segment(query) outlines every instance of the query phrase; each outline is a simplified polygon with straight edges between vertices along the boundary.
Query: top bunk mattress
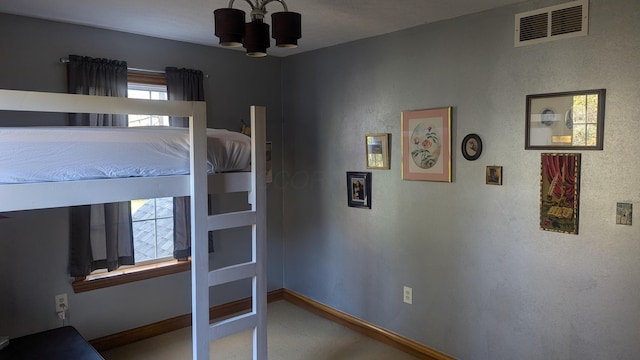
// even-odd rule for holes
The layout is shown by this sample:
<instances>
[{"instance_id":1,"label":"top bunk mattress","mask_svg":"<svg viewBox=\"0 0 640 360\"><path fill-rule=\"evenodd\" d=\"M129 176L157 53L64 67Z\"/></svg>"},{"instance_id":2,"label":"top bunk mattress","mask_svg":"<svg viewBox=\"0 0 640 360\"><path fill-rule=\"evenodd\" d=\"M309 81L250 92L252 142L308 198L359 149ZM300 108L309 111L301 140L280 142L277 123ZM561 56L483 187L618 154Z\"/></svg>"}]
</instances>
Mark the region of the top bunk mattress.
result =
<instances>
[{"instance_id":1,"label":"top bunk mattress","mask_svg":"<svg viewBox=\"0 0 640 360\"><path fill-rule=\"evenodd\" d=\"M189 128L157 127L140 127L132 128L110 127L14 127L12 128L0 128L0 183L19 183L65 181L133 177L146 177L189 174ZM248 136L227 130L207 129L207 161L209 173L247 170L250 166L251 148L251 140Z\"/></svg>"}]
</instances>

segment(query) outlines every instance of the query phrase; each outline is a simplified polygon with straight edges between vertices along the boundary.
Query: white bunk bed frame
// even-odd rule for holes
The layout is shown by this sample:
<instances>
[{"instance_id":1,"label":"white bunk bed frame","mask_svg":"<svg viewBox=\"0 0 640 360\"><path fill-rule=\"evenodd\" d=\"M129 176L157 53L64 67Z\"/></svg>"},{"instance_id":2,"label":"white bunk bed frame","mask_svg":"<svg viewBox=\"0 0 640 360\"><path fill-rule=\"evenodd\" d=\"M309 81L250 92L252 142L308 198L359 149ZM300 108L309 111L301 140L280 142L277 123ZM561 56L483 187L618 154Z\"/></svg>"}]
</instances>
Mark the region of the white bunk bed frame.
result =
<instances>
[{"instance_id":1,"label":"white bunk bed frame","mask_svg":"<svg viewBox=\"0 0 640 360\"><path fill-rule=\"evenodd\" d=\"M206 104L202 102L144 100L124 98L9 90L0 90L0 110L43 112L125 114L151 114L189 117L190 161L190 175L89 180L62 182L11 184L0 184L0 212L4 212L114 202L143 198L190 196L192 247L191 251L192 311L192 347L194 360L209 359L211 341L253 328L253 360L267 360L266 312L267 304L266 232L266 134L265 127L266 111L264 107L251 106L251 172L237 172L208 175L206 153ZM245 226L252 225L252 261L209 272L208 231ZM209 287L247 278L252 278L252 308L250 312L230 319L210 324L209 313ZM208 215L207 193L241 192L248 191L248 201L251 205L251 210L213 215Z\"/></svg>"}]
</instances>

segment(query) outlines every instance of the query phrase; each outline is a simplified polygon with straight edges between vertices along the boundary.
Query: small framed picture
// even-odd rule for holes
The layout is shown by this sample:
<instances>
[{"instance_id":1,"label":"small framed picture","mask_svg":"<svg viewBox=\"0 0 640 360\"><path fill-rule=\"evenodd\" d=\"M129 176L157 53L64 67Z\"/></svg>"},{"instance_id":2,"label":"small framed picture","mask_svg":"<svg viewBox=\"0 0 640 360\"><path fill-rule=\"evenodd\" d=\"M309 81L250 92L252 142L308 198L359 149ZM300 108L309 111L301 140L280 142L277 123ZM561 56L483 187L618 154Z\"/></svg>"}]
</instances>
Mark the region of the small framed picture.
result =
<instances>
[{"instance_id":1,"label":"small framed picture","mask_svg":"<svg viewBox=\"0 0 640 360\"><path fill-rule=\"evenodd\" d=\"M486 169L486 184L489 185L502 185L502 166L487 166Z\"/></svg>"},{"instance_id":2,"label":"small framed picture","mask_svg":"<svg viewBox=\"0 0 640 360\"><path fill-rule=\"evenodd\" d=\"M384 133L382 134L368 134L365 136L367 161L367 168L372 169L390 169L389 158L389 134Z\"/></svg>"},{"instance_id":3,"label":"small framed picture","mask_svg":"<svg viewBox=\"0 0 640 360\"><path fill-rule=\"evenodd\" d=\"M632 225L632 203L617 203L616 212L616 224L623 225Z\"/></svg>"},{"instance_id":4,"label":"small framed picture","mask_svg":"<svg viewBox=\"0 0 640 360\"><path fill-rule=\"evenodd\" d=\"M466 160L473 161L479 158L482 152L482 142L480 138L477 134L469 134L465 136L462 142L461 148L462 154Z\"/></svg>"},{"instance_id":5,"label":"small framed picture","mask_svg":"<svg viewBox=\"0 0 640 360\"><path fill-rule=\"evenodd\" d=\"M371 172L347 172L347 191L348 207L371 208Z\"/></svg>"},{"instance_id":6,"label":"small framed picture","mask_svg":"<svg viewBox=\"0 0 640 360\"><path fill-rule=\"evenodd\" d=\"M272 164L272 142L268 141L270 142L266 142L266 182L268 183L272 183L273 179Z\"/></svg>"}]
</instances>

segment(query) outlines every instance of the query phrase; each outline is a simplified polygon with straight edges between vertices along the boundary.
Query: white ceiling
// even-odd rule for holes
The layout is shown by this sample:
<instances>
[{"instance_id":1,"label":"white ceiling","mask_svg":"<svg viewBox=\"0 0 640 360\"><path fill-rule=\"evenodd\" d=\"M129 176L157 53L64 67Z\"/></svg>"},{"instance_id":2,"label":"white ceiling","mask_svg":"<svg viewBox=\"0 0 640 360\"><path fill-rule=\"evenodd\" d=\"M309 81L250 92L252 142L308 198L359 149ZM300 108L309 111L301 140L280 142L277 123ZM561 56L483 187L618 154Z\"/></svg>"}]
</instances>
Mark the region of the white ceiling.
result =
<instances>
[{"instance_id":1,"label":"white ceiling","mask_svg":"<svg viewBox=\"0 0 640 360\"><path fill-rule=\"evenodd\" d=\"M524 1L522 0L365 0L286 0L289 10L302 13L302 38L297 49L280 49L273 46L267 50L270 55L285 56L396 31L419 25L469 14ZM217 46L217 39L213 33L213 13L215 9L228 6L229 0L23 0L0 0L0 12L15 14L115 30L150 36L213 46ZM234 7L250 13L250 8L246 1L239 0L234 2ZM275 1L267 5L268 12L282 11L282 5Z\"/></svg>"}]
</instances>

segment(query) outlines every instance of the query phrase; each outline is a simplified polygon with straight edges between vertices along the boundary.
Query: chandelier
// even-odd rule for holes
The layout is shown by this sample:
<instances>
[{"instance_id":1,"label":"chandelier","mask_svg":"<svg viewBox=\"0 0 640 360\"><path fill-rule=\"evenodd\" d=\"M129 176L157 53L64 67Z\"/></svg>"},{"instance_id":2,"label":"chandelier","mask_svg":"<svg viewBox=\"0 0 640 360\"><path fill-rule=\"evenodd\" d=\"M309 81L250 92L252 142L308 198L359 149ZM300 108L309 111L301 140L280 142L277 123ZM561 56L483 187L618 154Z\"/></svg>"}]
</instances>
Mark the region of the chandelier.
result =
<instances>
[{"instance_id":1,"label":"chandelier","mask_svg":"<svg viewBox=\"0 0 640 360\"><path fill-rule=\"evenodd\" d=\"M301 14L289 11L284 0L244 0L251 6L251 22L245 23L245 12L241 10L232 8L234 0L230 0L227 8L214 10L215 34L219 39L219 45L227 47L235 47L244 46L249 57L262 57L267 55L266 51L270 46L269 25L263 21L266 14L266 5L275 1L281 3L284 8L284 12L276 12L271 15L271 22L273 27L272 36L276 42L276 46L286 48L297 48L297 42L301 37Z\"/></svg>"}]
</instances>

